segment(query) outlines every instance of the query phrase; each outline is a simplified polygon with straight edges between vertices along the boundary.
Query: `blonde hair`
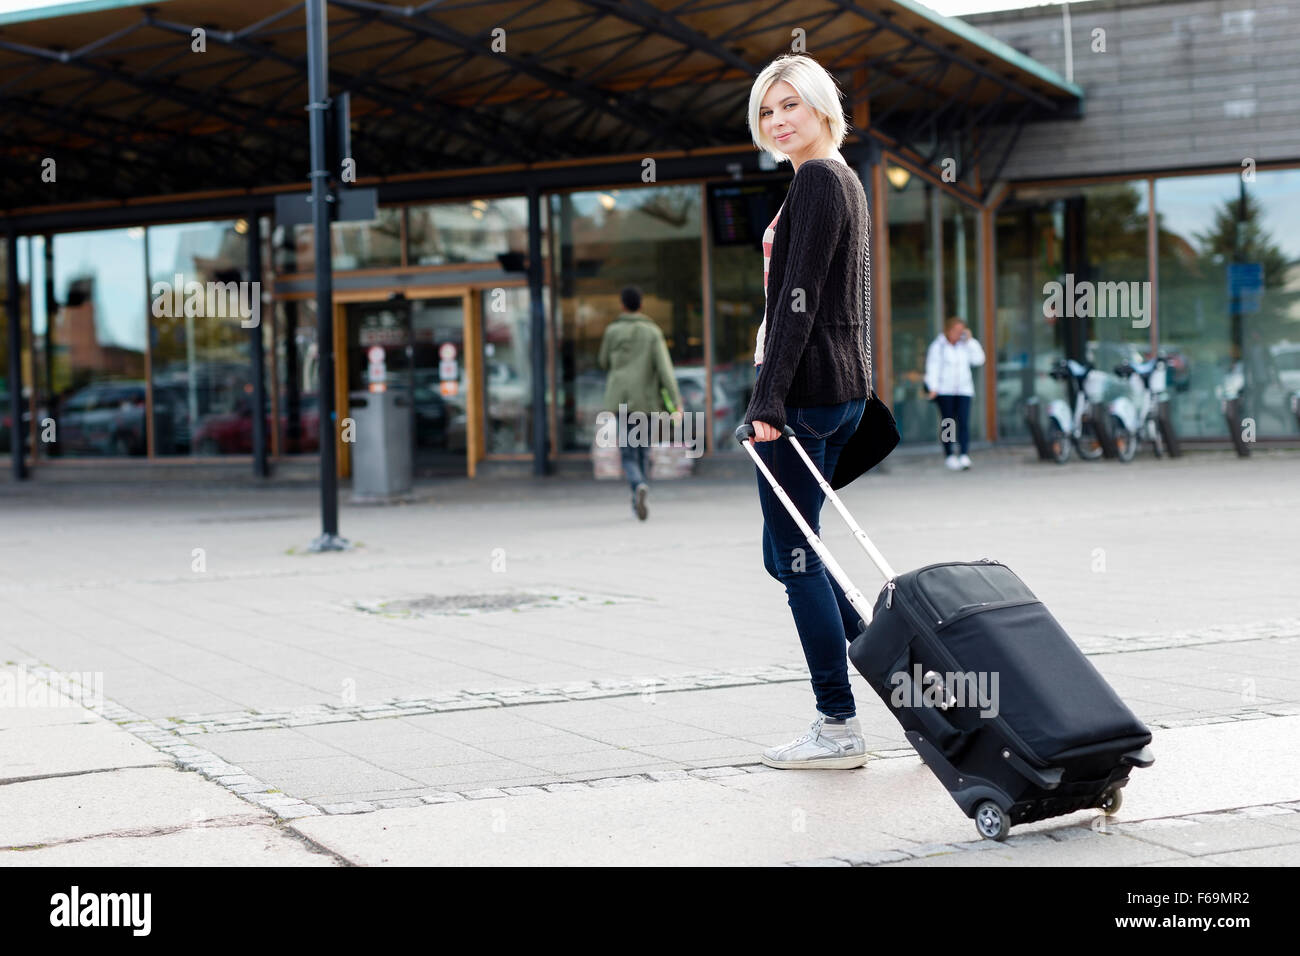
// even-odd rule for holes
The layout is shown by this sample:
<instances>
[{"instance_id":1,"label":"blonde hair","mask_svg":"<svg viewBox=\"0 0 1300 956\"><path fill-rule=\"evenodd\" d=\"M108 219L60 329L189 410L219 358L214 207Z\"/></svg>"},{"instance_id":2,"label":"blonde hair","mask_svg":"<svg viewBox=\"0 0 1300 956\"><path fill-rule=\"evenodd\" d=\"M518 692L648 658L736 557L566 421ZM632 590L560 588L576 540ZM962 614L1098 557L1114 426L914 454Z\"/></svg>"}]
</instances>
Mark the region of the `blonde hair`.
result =
<instances>
[{"instance_id":1,"label":"blonde hair","mask_svg":"<svg viewBox=\"0 0 1300 956\"><path fill-rule=\"evenodd\" d=\"M945 334L958 324L965 324L965 320L961 316L951 315L944 320L943 327Z\"/></svg>"},{"instance_id":2,"label":"blonde hair","mask_svg":"<svg viewBox=\"0 0 1300 956\"><path fill-rule=\"evenodd\" d=\"M809 106L829 124L831 144L837 148L842 144L850 128L844 116L840 102L843 96L833 76L812 58L799 54L788 54L773 60L757 77L751 89L748 110L748 122L755 147L771 154L778 163L791 160L762 131L760 117L763 101L772 86L781 80L789 83Z\"/></svg>"}]
</instances>

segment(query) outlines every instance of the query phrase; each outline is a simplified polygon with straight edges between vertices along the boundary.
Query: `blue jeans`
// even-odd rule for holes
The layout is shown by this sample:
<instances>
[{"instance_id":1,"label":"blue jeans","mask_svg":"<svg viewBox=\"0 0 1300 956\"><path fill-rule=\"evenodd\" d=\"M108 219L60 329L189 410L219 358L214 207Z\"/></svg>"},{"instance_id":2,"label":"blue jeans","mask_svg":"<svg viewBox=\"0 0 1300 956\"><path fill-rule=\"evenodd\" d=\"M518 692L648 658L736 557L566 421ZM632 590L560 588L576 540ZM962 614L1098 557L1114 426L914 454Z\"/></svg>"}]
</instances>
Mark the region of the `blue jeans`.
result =
<instances>
[{"instance_id":1,"label":"blue jeans","mask_svg":"<svg viewBox=\"0 0 1300 956\"><path fill-rule=\"evenodd\" d=\"M810 673L818 711L829 718L848 718L856 715L855 704L848 680L846 646L860 631L859 616L764 478L756 469L761 507L764 518L763 547L764 564L769 575L783 583ZM832 474L841 451L856 430L866 404L865 397L834 405L786 409L787 423L795 432L799 443L825 476ZM812 474L787 439L755 444L757 453L813 530L820 533L820 513L825 497Z\"/></svg>"},{"instance_id":2,"label":"blue jeans","mask_svg":"<svg viewBox=\"0 0 1300 956\"><path fill-rule=\"evenodd\" d=\"M967 454L969 449L969 413L972 400L972 396L940 394L936 396L941 420L940 425L941 442L945 457L955 454ZM943 419L951 419L955 420L957 442L953 443L942 440ZM956 451L959 446L960 452Z\"/></svg>"},{"instance_id":3,"label":"blue jeans","mask_svg":"<svg viewBox=\"0 0 1300 956\"><path fill-rule=\"evenodd\" d=\"M634 495L638 485L646 482L647 466L647 448L644 444L640 444L635 447L629 442L620 449L622 463L624 471L632 492Z\"/></svg>"}]
</instances>

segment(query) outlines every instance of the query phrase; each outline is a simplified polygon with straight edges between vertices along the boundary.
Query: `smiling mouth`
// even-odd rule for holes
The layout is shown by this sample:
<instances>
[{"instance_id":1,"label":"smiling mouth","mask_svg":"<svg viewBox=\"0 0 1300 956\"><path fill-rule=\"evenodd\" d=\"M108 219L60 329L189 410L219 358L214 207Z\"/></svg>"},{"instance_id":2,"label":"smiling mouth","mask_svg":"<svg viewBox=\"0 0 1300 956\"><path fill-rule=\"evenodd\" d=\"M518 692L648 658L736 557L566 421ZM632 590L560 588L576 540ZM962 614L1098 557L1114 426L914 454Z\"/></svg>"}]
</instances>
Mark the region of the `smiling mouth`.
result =
<instances>
[{"instance_id":1,"label":"smiling mouth","mask_svg":"<svg viewBox=\"0 0 1300 956\"><path fill-rule=\"evenodd\" d=\"M777 141L781 141L787 138L792 135L791 131L776 137Z\"/></svg>"}]
</instances>

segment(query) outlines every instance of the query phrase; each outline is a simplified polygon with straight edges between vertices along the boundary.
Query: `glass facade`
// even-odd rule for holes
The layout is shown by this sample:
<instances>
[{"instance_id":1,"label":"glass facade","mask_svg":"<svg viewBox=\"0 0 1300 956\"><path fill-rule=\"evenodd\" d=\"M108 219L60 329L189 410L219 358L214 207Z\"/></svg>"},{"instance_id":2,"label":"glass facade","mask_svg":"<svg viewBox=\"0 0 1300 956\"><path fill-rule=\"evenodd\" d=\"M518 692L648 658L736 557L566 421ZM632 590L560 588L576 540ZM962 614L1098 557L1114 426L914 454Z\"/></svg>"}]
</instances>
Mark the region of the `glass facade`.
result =
<instances>
[{"instance_id":1,"label":"glass facade","mask_svg":"<svg viewBox=\"0 0 1300 956\"><path fill-rule=\"evenodd\" d=\"M1190 437L1223 437L1228 434L1218 395L1235 373L1244 379L1240 413L1253 421L1257 437L1292 435L1298 428L1291 397L1300 393L1300 241L1293 227L1300 215L1300 170L1264 171L1250 180L1238 174L1160 178L1155 184L1159 234L1159 345L1174 361L1172 409L1178 431Z\"/></svg>"},{"instance_id":2,"label":"glass facade","mask_svg":"<svg viewBox=\"0 0 1300 956\"><path fill-rule=\"evenodd\" d=\"M247 223L241 220L152 226L147 233L150 287L150 354L154 419L154 452L155 456L251 454L253 429L249 331L243 325L261 314L258 303L253 301L252 289L242 282L247 258ZM263 415L269 417L269 399Z\"/></svg>"},{"instance_id":3,"label":"glass facade","mask_svg":"<svg viewBox=\"0 0 1300 956\"><path fill-rule=\"evenodd\" d=\"M440 265L452 263L491 263L510 253L526 256L528 245L528 206L526 196L498 199L477 199L470 202L412 206L408 208L407 261L412 265Z\"/></svg>"},{"instance_id":4,"label":"glass facade","mask_svg":"<svg viewBox=\"0 0 1300 956\"><path fill-rule=\"evenodd\" d=\"M1021 189L1000 210L996 221L997 261L997 388L999 435L1027 439L1023 405L1033 395L1043 401L1066 396L1065 385L1047 376L1054 361L1064 357L1090 361L1108 374L1106 399L1127 393L1127 385L1111 371L1122 362L1139 360L1148 353L1154 309L1149 281L1147 180L1125 182Z\"/></svg>"},{"instance_id":5,"label":"glass facade","mask_svg":"<svg viewBox=\"0 0 1300 956\"><path fill-rule=\"evenodd\" d=\"M903 441L936 441L939 433L939 417L936 404L926 398L924 379L926 357L930 344L941 334L945 317L961 317L977 341L981 334L978 287L978 215L974 210L916 176L909 177L903 187L887 186L890 295L892 320L890 336L893 355L893 407ZM971 369L974 388L969 422L971 439L984 438L983 367Z\"/></svg>"},{"instance_id":6,"label":"glass facade","mask_svg":"<svg viewBox=\"0 0 1300 956\"><path fill-rule=\"evenodd\" d=\"M597 414L602 410L605 378L596 361L604 330L623 310L619 292L629 284L639 287L643 296L641 311L660 324L680 383L695 380L703 389L704 370L700 186L692 184L566 193L553 196L555 299L553 326L558 439L560 451L586 451L593 443Z\"/></svg>"},{"instance_id":7,"label":"glass facade","mask_svg":"<svg viewBox=\"0 0 1300 956\"><path fill-rule=\"evenodd\" d=\"M531 451L533 431L533 383L531 349L531 299L528 287L487 289L482 296L482 325L486 453L491 454L523 454ZM544 295L544 300L549 306L549 295Z\"/></svg>"},{"instance_id":8,"label":"glass facade","mask_svg":"<svg viewBox=\"0 0 1300 956\"><path fill-rule=\"evenodd\" d=\"M34 323L34 337L49 349L39 364L48 370L48 377L40 383L43 397L48 401L58 438L47 446L50 455L60 457L103 456L144 456L148 449L146 368L149 304L145 270L145 229L133 228L56 235L53 240L53 282L58 309L46 329Z\"/></svg>"},{"instance_id":9,"label":"glass facade","mask_svg":"<svg viewBox=\"0 0 1300 956\"><path fill-rule=\"evenodd\" d=\"M1225 384L1243 382L1241 412L1260 438L1295 436L1300 427L1300 242L1290 227L1300 216L1300 170L1262 170L1247 178L1236 173L1017 187L994 214L994 340L982 342L996 369L997 438L1026 441L1025 401L1065 395L1047 371L1059 357L1086 358L1103 370L1162 351L1172 359L1171 398L1175 428L1187 438L1227 438L1221 402ZM534 344L528 287L475 287L469 300L477 328L464 333L461 291L412 297L405 320L428 423L441 416L426 445L445 457L530 455L533 441L533 349L544 348L555 452L580 456L589 450L606 380L596 361L605 328L621 312L620 289L634 284L665 336L688 411L711 411L714 452L740 453L729 437L752 391L754 339L763 315L762 256L749 225L765 226L784 192L774 178L750 184L696 183L567 192L546 195L541 208L554 230L544 230L546 341ZM228 283L239 284L247 261L246 223L228 220L19 237L17 261L24 328L22 432L29 436L47 417L55 423L52 442L38 441L37 456L54 458L246 455L253 451L248 296L222 297ZM887 177L892 403L905 441L934 442L939 415L923 394L924 354L948 315L959 315L982 341L978 212L917 175ZM334 230L336 266L342 269L395 265L496 265L521 278L527 251L527 199L520 196L382 209L376 221ZM265 321L268 450L291 456L319 452L319 361L314 297L275 299ZM482 442L469 446L466 347L482 347ZM14 430L7 385L9 340L0 334L0 446L7 450ZM276 262L287 269L311 253L299 228L277 231ZM976 370L971 437L985 437L985 367ZM707 355L702 245L707 239L712 295L712 355ZM455 348L459 379L450 395L437 350ZM351 379L361 372L360 339L348 331L349 354L339 356ZM1151 232L1155 231L1155 303L1149 299ZM380 303L343 308L346 316L373 313ZM1122 380L1111 374L1111 395L1122 393Z\"/></svg>"},{"instance_id":10,"label":"glass facade","mask_svg":"<svg viewBox=\"0 0 1300 956\"><path fill-rule=\"evenodd\" d=\"M289 299L275 304L275 341L272 366L272 397L275 404L280 453L286 455L309 453L316 454L319 450L319 362L317 312L315 299Z\"/></svg>"},{"instance_id":11,"label":"glass facade","mask_svg":"<svg viewBox=\"0 0 1300 956\"><path fill-rule=\"evenodd\" d=\"M364 222L331 222L331 265L337 271L393 267L402 266L402 209L398 207L380 207L375 220ZM287 228L278 226L273 237L276 253L275 264L277 271L283 274L314 271L314 228L308 223Z\"/></svg>"}]
</instances>

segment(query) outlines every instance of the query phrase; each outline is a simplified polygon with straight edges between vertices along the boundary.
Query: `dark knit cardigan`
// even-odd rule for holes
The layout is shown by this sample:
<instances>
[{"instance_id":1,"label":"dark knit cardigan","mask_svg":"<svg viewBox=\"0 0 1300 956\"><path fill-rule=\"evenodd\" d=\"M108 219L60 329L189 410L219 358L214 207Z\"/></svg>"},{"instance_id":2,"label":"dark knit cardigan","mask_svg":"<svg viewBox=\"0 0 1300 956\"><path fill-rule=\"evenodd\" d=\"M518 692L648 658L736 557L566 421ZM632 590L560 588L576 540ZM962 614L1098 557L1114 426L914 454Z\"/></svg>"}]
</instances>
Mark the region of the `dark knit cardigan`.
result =
<instances>
[{"instance_id":1,"label":"dark knit cardigan","mask_svg":"<svg viewBox=\"0 0 1300 956\"><path fill-rule=\"evenodd\" d=\"M835 404L870 395L866 343L868 302L864 304L862 267L867 239L868 205L865 192L856 174L847 165L832 159L811 159L801 164L792 182L774 236L768 274L768 300L762 364L744 422L763 421L779 429L786 424L785 408Z\"/></svg>"}]
</instances>

